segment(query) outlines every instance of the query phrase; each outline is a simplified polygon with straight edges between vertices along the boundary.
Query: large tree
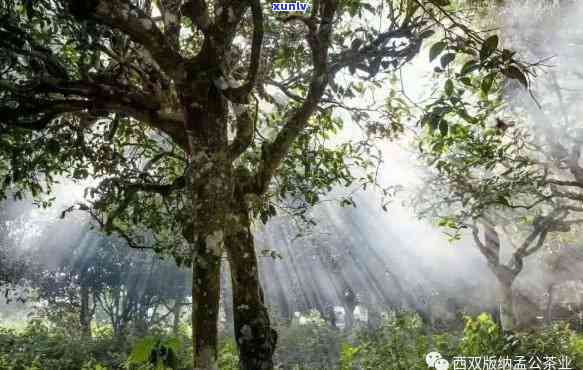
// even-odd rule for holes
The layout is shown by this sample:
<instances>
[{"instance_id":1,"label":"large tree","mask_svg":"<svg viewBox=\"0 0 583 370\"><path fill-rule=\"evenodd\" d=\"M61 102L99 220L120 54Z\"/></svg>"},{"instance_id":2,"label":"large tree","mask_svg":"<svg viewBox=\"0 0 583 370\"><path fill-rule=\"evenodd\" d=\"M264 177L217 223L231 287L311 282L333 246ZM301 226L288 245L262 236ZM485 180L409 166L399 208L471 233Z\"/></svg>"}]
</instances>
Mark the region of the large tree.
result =
<instances>
[{"instance_id":1,"label":"large tree","mask_svg":"<svg viewBox=\"0 0 583 370\"><path fill-rule=\"evenodd\" d=\"M358 119L367 117L367 110L347 105L348 98L362 93L416 56L424 39L434 35L433 27L440 25L439 39L445 40L432 49L447 52L440 61L443 69L460 53L474 54L484 40L446 9L449 1L391 1L374 5L358 1L316 0L307 14L266 12L270 4L254 0L156 0L44 0L19 2L2 0L0 14L0 153L0 171L5 177L3 191L10 187L17 196L28 190L35 196L49 189L57 174L77 179L98 178L99 184L87 192L87 201L70 208L88 211L106 232L116 232L132 246L173 254L178 262L193 265L193 303L192 328L194 368L216 369L217 324L222 249L228 253L232 280L235 329L242 369L271 369L276 337L270 325L259 280L251 225L256 216L265 219L274 214L273 199L294 196L311 205L336 183L349 184L356 179L348 168L369 163L360 156L371 144L329 146L329 136L341 126L332 114L335 109L347 109ZM390 134L398 120L391 110L381 121L366 119L370 134ZM512 57L498 52L491 58L513 63ZM353 73L353 78L338 78L345 69Z\"/></svg>"}]
</instances>

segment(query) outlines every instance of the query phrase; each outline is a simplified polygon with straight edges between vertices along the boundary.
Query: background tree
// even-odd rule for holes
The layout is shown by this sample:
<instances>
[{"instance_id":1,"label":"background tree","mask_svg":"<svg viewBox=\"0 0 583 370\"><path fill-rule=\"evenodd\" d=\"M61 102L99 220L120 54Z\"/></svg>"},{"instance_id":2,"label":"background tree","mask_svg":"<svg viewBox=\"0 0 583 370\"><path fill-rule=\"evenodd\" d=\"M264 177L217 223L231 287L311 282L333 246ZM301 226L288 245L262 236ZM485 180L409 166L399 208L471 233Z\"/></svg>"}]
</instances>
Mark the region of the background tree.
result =
<instances>
[{"instance_id":1,"label":"background tree","mask_svg":"<svg viewBox=\"0 0 583 370\"><path fill-rule=\"evenodd\" d=\"M427 187L420 193L419 203L424 210L441 219L440 225L456 230L469 228L480 251L486 258L501 287L501 316L504 329L513 329L512 298L511 284L523 268L524 259L542 248L548 235L555 232L567 232L582 219L576 215L581 211L579 189L581 184L579 159L580 152L576 134L581 128L574 121L576 106L565 104L565 96L570 96L570 91L561 91L557 76L573 77L569 54L562 58L564 66L536 79L534 85L529 85L528 77L513 67L503 63L499 67L501 74L468 75L469 71L482 69L484 64L492 63L493 47L498 47L498 36L491 36L484 44L477 57L464 60L456 73L447 74L442 95L432 102L428 113L423 116L421 123L427 130L420 140L421 155L432 168L434 176L429 178ZM523 41L515 35L506 43L512 48L522 52L525 58L539 60L544 57L544 43L540 42L544 36L535 24L523 32ZM507 264L501 262L501 245L505 241L513 247ZM534 93L541 92L536 100L519 89L520 84L530 87ZM543 6L528 12L551 11L551 16L557 14ZM473 101L462 97L472 93L480 97ZM485 236L480 239L478 225L482 225ZM503 101L512 101L512 110L507 109ZM502 54L508 57L512 54L503 49ZM561 117L555 121L549 117Z\"/></svg>"},{"instance_id":2,"label":"background tree","mask_svg":"<svg viewBox=\"0 0 583 370\"><path fill-rule=\"evenodd\" d=\"M33 203L25 200L12 202L5 200L0 202L0 293L7 304L16 300L25 303L29 297L32 287L30 283L36 276L41 264L35 254L35 249L30 247L39 231L27 222L34 208Z\"/></svg>"},{"instance_id":3,"label":"background tree","mask_svg":"<svg viewBox=\"0 0 583 370\"><path fill-rule=\"evenodd\" d=\"M365 90L367 83L342 83L338 73L348 69L356 79L378 86L383 73L397 70L417 55L423 40L433 35L432 27L440 26L442 42L433 45L433 54L448 50L441 60L443 69L460 53L474 53L485 40L447 12L448 1L396 1L376 7L366 3L321 0L314 3L309 14L285 16L264 11L268 5L255 0L180 1L118 0L75 1L51 0L21 3L2 0L0 17L0 39L2 78L0 82L0 127L4 190L10 186L17 195L29 190L34 196L49 190L57 174L79 179L96 178L101 182L87 192L87 201L70 208L88 211L103 230L120 234L133 248L149 248L174 255L178 263L193 265L192 295L193 299L192 329L194 368L216 369L218 304L220 295L220 264L224 246L229 258L232 279L235 328L242 369L271 369L275 340L260 286L251 225L255 217L266 219L275 212L271 200L298 194L309 205L336 183L350 183L358 178L351 175L349 168L370 163L358 160L370 147L369 143L326 146L330 134L339 128L332 111L348 107L342 101ZM511 54L497 51L488 43L489 56L522 75ZM372 133L389 134L399 122L390 115L385 122L368 122ZM290 99L280 102L267 90L274 87ZM379 26L364 19L379 16ZM486 71L500 64L483 63Z\"/></svg>"},{"instance_id":4,"label":"background tree","mask_svg":"<svg viewBox=\"0 0 583 370\"><path fill-rule=\"evenodd\" d=\"M189 277L187 271L178 269L172 260L162 260L151 251L128 249L125 240L100 234L82 219L54 220L50 218L45 225L34 216L20 227L23 233L33 233L32 240L22 240L17 224L11 224L6 240L12 244L14 249L23 249L25 253L15 254L12 249L10 263L22 265L23 273L16 275L11 272L13 289L20 288L18 297L28 303L38 315L68 330L69 334L75 336L80 333L87 337L91 336L91 324L97 315L101 320L105 316L120 344L128 334L135 336L144 335L153 327L164 327L163 322L169 317L174 316L175 326L180 324L180 311L187 303Z\"/></svg>"}]
</instances>

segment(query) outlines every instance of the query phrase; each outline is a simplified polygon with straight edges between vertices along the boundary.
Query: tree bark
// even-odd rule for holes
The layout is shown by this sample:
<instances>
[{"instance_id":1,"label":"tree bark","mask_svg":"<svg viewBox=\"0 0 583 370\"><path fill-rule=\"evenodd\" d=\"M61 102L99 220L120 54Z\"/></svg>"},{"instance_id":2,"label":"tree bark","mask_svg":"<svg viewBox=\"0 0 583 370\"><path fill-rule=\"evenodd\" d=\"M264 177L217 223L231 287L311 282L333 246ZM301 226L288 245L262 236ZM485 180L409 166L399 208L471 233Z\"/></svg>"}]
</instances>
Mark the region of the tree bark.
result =
<instances>
[{"instance_id":1,"label":"tree bark","mask_svg":"<svg viewBox=\"0 0 583 370\"><path fill-rule=\"evenodd\" d=\"M219 311L220 289L220 256L216 256L212 251L212 247L207 245L205 241L198 240L197 245L197 255L193 257L192 295L193 303L192 320L193 362L195 370L218 370L218 329L217 324Z\"/></svg>"},{"instance_id":2,"label":"tree bark","mask_svg":"<svg viewBox=\"0 0 583 370\"><path fill-rule=\"evenodd\" d=\"M344 308L345 313L344 316L344 325L345 323L344 330L347 331L351 331L354 326L354 315L353 308L350 307L352 306L345 305Z\"/></svg>"},{"instance_id":3,"label":"tree bark","mask_svg":"<svg viewBox=\"0 0 583 370\"><path fill-rule=\"evenodd\" d=\"M500 239L497 231L494 225L484 223L485 232L484 243L481 242L478 236L478 231L477 227L473 227L473 234L476 245L480 251L487 259L489 267L496 277L498 282L498 301L500 320L500 325L504 331L515 331L515 324L514 307L512 285L515 279L521 271L523 266L522 260L523 256L516 250L513 255L513 263L509 266L501 264L500 259ZM531 240L524 245L528 245L533 241Z\"/></svg>"},{"instance_id":4,"label":"tree bark","mask_svg":"<svg viewBox=\"0 0 583 370\"><path fill-rule=\"evenodd\" d=\"M231 275L230 270L227 263L227 265L223 265L223 271L221 275L222 282L221 285L222 289L221 293L222 301L222 306L224 310L225 316L225 324L223 329L225 333L233 333L234 329L233 324L233 309L232 290L231 283L229 280Z\"/></svg>"},{"instance_id":5,"label":"tree bark","mask_svg":"<svg viewBox=\"0 0 583 370\"><path fill-rule=\"evenodd\" d=\"M367 326L368 330L373 330L379 327L382 323L382 317L381 313L373 306L371 305L367 307L368 312L367 319Z\"/></svg>"},{"instance_id":6,"label":"tree bark","mask_svg":"<svg viewBox=\"0 0 583 370\"><path fill-rule=\"evenodd\" d=\"M515 319L514 314L513 299L512 280L507 280L499 279L499 302L500 310L499 308L501 326L504 331L513 331L515 327Z\"/></svg>"},{"instance_id":7,"label":"tree bark","mask_svg":"<svg viewBox=\"0 0 583 370\"><path fill-rule=\"evenodd\" d=\"M546 312L546 316L545 320L547 325L551 325L552 323L552 313L553 303L554 295L553 297L554 289L554 284L550 284L547 289L547 293Z\"/></svg>"},{"instance_id":8,"label":"tree bark","mask_svg":"<svg viewBox=\"0 0 583 370\"><path fill-rule=\"evenodd\" d=\"M228 147L227 125L228 119L228 104L226 99L214 85L213 80L219 77L211 74L202 76L193 69L178 89L184 115L185 131L188 138L188 171L189 183L187 187L191 195L192 213L192 228L189 232L192 236L192 264L193 268L192 293L193 305L192 318L193 361L194 370L217 370L218 350L218 325L220 294L220 270L226 224L225 216L231 199L233 182L231 167L226 151ZM218 55L210 44L206 44L209 60L203 67L219 65Z\"/></svg>"},{"instance_id":9,"label":"tree bark","mask_svg":"<svg viewBox=\"0 0 583 370\"><path fill-rule=\"evenodd\" d=\"M89 305L90 305L89 299L90 292L88 287L81 285L80 292L81 305L80 310L80 320L82 335L85 337L91 337L91 314Z\"/></svg>"},{"instance_id":10,"label":"tree bark","mask_svg":"<svg viewBox=\"0 0 583 370\"><path fill-rule=\"evenodd\" d=\"M351 330L354 326L354 311L357 304L356 300L356 296L353 291L349 286L343 293L342 302L345 313L344 317L345 321L345 325L344 330Z\"/></svg>"},{"instance_id":11,"label":"tree bark","mask_svg":"<svg viewBox=\"0 0 583 370\"><path fill-rule=\"evenodd\" d=\"M176 336L179 334L180 321L181 317L182 305L182 300L180 299L176 299L172 310L173 320L173 335Z\"/></svg>"},{"instance_id":12,"label":"tree bark","mask_svg":"<svg viewBox=\"0 0 583 370\"><path fill-rule=\"evenodd\" d=\"M235 217L239 227L234 228L227 236L225 245L229 256L233 294L233 307L235 336L239 350L240 370L262 370L273 369L273 355L276 347L277 333L271 327L268 311L264 303L264 297L259 278L257 257L255 252L253 236L250 229L250 220L244 201L240 200Z\"/></svg>"}]
</instances>

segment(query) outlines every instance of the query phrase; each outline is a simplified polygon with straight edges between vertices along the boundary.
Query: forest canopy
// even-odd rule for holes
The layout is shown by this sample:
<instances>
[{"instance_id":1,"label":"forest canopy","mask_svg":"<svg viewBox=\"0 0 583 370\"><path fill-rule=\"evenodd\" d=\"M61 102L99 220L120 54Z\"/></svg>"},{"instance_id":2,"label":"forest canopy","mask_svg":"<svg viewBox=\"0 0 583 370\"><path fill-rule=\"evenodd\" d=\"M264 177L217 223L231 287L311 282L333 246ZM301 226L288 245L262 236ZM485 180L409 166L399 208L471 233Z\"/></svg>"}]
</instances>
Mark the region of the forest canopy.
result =
<instances>
[{"instance_id":1,"label":"forest canopy","mask_svg":"<svg viewBox=\"0 0 583 370\"><path fill-rule=\"evenodd\" d=\"M91 341L93 320L108 321L114 338L126 346L127 363L149 362L153 366L179 368L180 341L150 333L164 325L192 342L182 366L197 369L226 368L219 327L224 314L231 326L237 367L248 370L274 369L279 327L265 295L265 286L276 287L278 305L290 322L295 312L276 267L282 244L300 239L311 248L333 294L301 285L304 305L337 330L335 308L342 305L344 330L354 328L357 306L366 304L370 326L383 322L385 308L400 312L401 305L418 313L423 325L432 326L435 319L416 299L402 276L387 264L371 272L367 266L382 260L373 254L362 260L351 255L368 236L336 226L334 217L318 219L317 208L333 199L338 207L358 206L361 193L373 191L380 196L375 205L391 215L391 201L402 188L387 183L386 146L405 138L425 170L424 186L415 193L413 207L418 216L449 230L452 239L469 238L499 284L499 326L483 315L465 329L490 325L501 341L517 329L513 283L525 269L525 259L578 230L583 170L580 164L579 131L570 129L579 112L559 86L577 71L550 80L556 97L536 98L533 94L550 53L535 42L524 51L503 30L489 28L487 17L507 11L504 4L440 0L406 0L390 1L315 0L305 12L275 12L271 3L254 0L0 0L0 179L2 243L0 250L0 287L5 286L6 297L33 292L44 316ZM8 208L18 200L56 211L40 229L36 247L58 260L50 266L17 251L28 233L16 223L35 212ZM533 107L526 99L544 109L560 109L564 123L542 123L519 110ZM404 80L428 75L431 93L408 96ZM278 249L259 245L261 227L279 229ZM284 251L297 277L303 252L297 245ZM70 194L55 195L64 183L79 184L85 192L78 200ZM417 318L404 315L398 319L401 331L418 328ZM184 307L189 307L188 333L180 333ZM365 294L356 289L359 274L373 292ZM315 230L328 226L334 228L329 238L318 238ZM505 262L500 251L505 242L511 247L511 259ZM74 313L77 327L68 326L63 318ZM300 225L296 235L280 221ZM567 336L580 345L567 329L552 335ZM33 334L51 336L37 326ZM60 227L75 219L82 225ZM568 136L558 138L567 125Z\"/></svg>"}]
</instances>

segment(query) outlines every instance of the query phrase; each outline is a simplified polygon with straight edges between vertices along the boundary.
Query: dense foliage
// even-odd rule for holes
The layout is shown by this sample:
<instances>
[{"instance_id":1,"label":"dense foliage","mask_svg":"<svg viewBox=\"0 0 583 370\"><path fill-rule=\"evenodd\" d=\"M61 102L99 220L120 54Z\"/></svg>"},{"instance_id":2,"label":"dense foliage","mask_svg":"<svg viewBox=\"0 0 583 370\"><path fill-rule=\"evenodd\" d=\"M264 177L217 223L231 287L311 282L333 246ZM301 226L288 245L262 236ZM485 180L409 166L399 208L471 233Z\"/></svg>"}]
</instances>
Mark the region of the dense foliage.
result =
<instances>
[{"instance_id":1,"label":"dense foliage","mask_svg":"<svg viewBox=\"0 0 583 370\"><path fill-rule=\"evenodd\" d=\"M361 369L402 370L425 367L425 355L432 351L438 351L451 362L456 357L482 357L493 356L497 358L522 356L526 357L565 356L571 360L571 367L578 370L583 364L583 338L561 323L535 333L504 334L489 315L483 314L477 317L467 317L465 328L462 333L451 333L431 332L415 314L404 312L387 316L381 326L373 330L362 328L355 330L349 339L346 334L313 321L303 325L296 324L279 328L283 339L275 358L286 369L325 369L354 370ZM0 335L0 365L3 370L71 370L75 369L92 370L121 369L137 370L156 369L190 369L189 361L190 355L186 336L175 337L159 332L143 338L133 338L122 345L104 328L97 330L93 339L67 335L62 329L50 328L38 321L32 321L22 330L1 330ZM221 341L219 361L221 370L238 370L237 348L231 338Z\"/></svg>"},{"instance_id":2,"label":"dense foliage","mask_svg":"<svg viewBox=\"0 0 583 370\"><path fill-rule=\"evenodd\" d=\"M284 368L405 369L424 367L425 354L436 349L449 359L457 356L568 355L581 367L583 342L570 328L550 325L536 334L517 332L514 323L515 280L524 271L525 259L564 236L576 239L583 196L582 131L569 123L578 118L578 107L563 104L578 97L561 91L562 78L552 77L550 86L556 97L541 100L546 115L562 116L562 122L540 122L505 105L510 96L536 87L535 73L541 64L505 41L502 32L476 30L485 9L472 2L441 0L392 0L386 1L316 0L305 15L270 12L269 3L256 0L0 0L0 199L29 200L44 209L56 203L51 193L62 178L87 185L83 199L70 202L59 217L88 216L77 235L57 222L35 222L44 237L25 256L14 252L22 243L11 215L0 208L0 285L8 301L26 286L36 319L19 329L0 329L0 369L215 369L270 370L280 363ZM382 141L403 134L411 121L416 121L415 142L428 177L416 200L418 214L451 231L451 240L469 236L499 283L500 325L487 315L466 319L464 332L435 332L434 321L386 266L384 273L403 300L392 300L383 292L380 278L366 275L365 282L378 292L369 297L356 291L343 270L349 262L362 263L344 252L345 242L331 238L333 246L307 241L319 250L314 256L329 274L333 294L323 299L312 289L298 321L289 309L282 324L275 322L266 303L255 239L256 227L283 212L313 224L307 211L335 191L342 206L356 206L354 191L375 187L385 197L394 193L379 183ZM402 72L427 50L435 91L420 105L404 92ZM357 326L353 313L360 303L370 314L367 328ZM340 302L344 310L342 331L337 324L334 304ZM334 237L358 245L361 239L341 232ZM230 290L222 280L225 262L229 266ZM552 304L550 287L547 314L550 322ZM192 317L187 326L181 318L185 311ZM501 246L512 246L508 261ZM569 80L581 75L566 69ZM538 43L528 50L538 55Z\"/></svg>"},{"instance_id":3,"label":"dense foliage","mask_svg":"<svg viewBox=\"0 0 583 370\"><path fill-rule=\"evenodd\" d=\"M357 345L344 345L342 370L371 369L403 370L426 367L425 357L429 352L437 351L452 364L455 357L482 358L492 356L497 358L522 356L527 357L566 356L572 360L571 366L574 370L583 366L582 346L583 338L564 326L559 325L551 327L539 332L516 334L506 334L493 321L490 315L484 314L474 318L467 317L464 331L458 335L450 333L428 333L420 323L419 318L409 314L400 314L392 319L386 321L383 326L372 332L362 335Z\"/></svg>"}]
</instances>

